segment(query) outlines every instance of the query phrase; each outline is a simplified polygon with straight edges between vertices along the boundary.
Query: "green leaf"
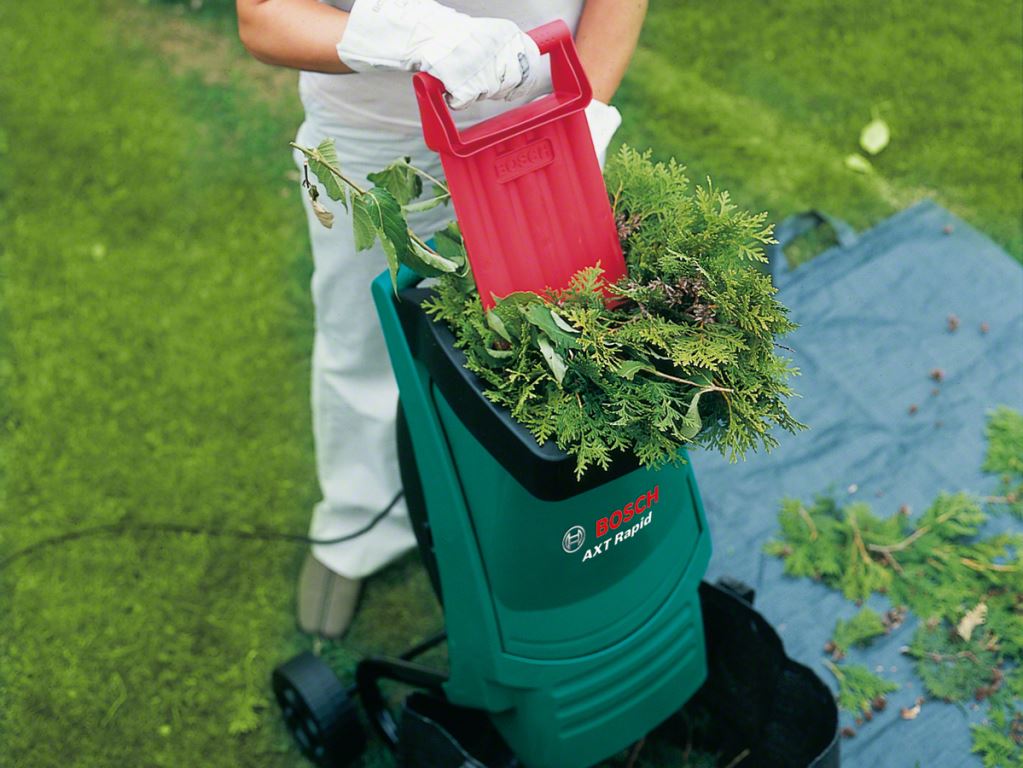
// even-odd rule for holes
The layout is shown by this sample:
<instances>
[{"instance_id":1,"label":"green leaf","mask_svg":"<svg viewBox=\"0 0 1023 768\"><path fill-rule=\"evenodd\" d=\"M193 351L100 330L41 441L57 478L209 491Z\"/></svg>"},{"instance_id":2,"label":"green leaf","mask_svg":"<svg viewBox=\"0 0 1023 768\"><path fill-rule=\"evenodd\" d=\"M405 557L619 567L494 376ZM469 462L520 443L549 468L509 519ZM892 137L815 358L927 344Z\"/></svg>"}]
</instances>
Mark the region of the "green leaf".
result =
<instances>
[{"instance_id":1,"label":"green leaf","mask_svg":"<svg viewBox=\"0 0 1023 768\"><path fill-rule=\"evenodd\" d=\"M567 366L561 355L555 351L548 340L542 336L538 336L537 343L554 376L558 384L561 385L567 370Z\"/></svg>"},{"instance_id":2,"label":"green leaf","mask_svg":"<svg viewBox=\"0 0 1023 768\"><path fill-rule=\"evenodd\" d=\"M574 327L561 317L553 308L551 311L552 318L555 324L562 330L571 334L578 334L579 330Z\"/></svg>"},{"instance_id":3,"label":"green leaf","mask_svg":"<svg viewBox=\"0 0 1023 768\"><path fill-rule=\"evenodd\" d=\"M402 215L400 206L391 194L381 187L375 187L366 193L353 197L353 221L355 229L357 249L363 250L372 246L373 240L378 238L385 253L393 284L396 289L396 278L399 264L407 262L410 248L410 239L405 220ZM371 240L369 231L373 233Z\"/></svg>"},{"instance_id":4,"label":"green leaf","mask_svg":"<svg viewBox=\"0 0 1023 768\"><path fill-rule=\"evenodd\" d=\"M499 306L514 306L522 310L541 301L537 294L527 291L514 291L502 297L495 297L495 304Z\"/></svg>"},{"instance_id":5,"label":"green leaf","mask_svg":"<svg viewBox=\"0 0 1023 768\"><path fill-rule=\"evenodd\" d=\"M430 200L439 200L442 204L447 205L450 201L450 192L446 187L436 184L431 184L431 191Z\"/></svg>"},{"instance_id":6,"label":"green leaf","mask_svg":"<svg viewBox=\"0 0 1023 768\"><path fill-rule=\"evenodd\" d=\"M417 241L410 239L410 247L407 252L407 257L403 261L406 265L424 277L437 277L443 274L455 273L459 270L459 265L422 246Z\"/></svg>"},{"instance_id":7,"label":"green leaf","mask_svg":"<svg viewBox=\"0 0 1023 768\"><path fill-rule=\"evenodd\" d=\"M689 440L693 439L698 435L702 428L702 421L698 407L699 399L706 390L700 390L694 394L687 410L680 432L683 437Z\"/></svg>"},{"instance_id":8,"label":"green leaf","mask_svg":"<svg viewBox=\"0 0 1023 768\"><path fill-rule=\"evenodd\" d=\"M412 158L404 157L396 160L380 171L368 174L367 179L376 186L386 189L395 200L402 206L406 205L419 196L422 192L422 181L409 164Z\"/></svg>"},{"instance_id":9,"label":"green leaf","mask_svg":"<svg viewBox=\"0 0 1023 768\"><path fill-rule=\"evenodd\" d=\"M362 251L370 249L376 241L377 233L369 207L369 202L364 195L352 195L352 212L354 240L357 251Z\"/></svg>"},{"instance_id":10,"label":"green leaf","mask_svg":"<svg viewBox=\"0 0 1023 768\"><path fill-rule=\"evenodd\" d=\"M873 165L865 158L857 153L853 153L845 156L844 163L847 168L858 173L868 174L873 172Z\"/></svg>"},{"instance_id":11,"label":"green leaf","mask_svg":"<svg viewBox=\"0 0 1023 768\"><path fill-rule=\"evenodd\" d=\"M369 199L367 207L370 211L374 226L382 240L390 241L398 254L402 256L408 248L409 235L406 223L401 213L400 206L392 195L388 192L379 188L375 188L368 191L366 195Z\"/></svg>"},{"instance_id":12,"label":"green leaf","mask_svg":"<svg viewBox=\"0 0 1023 768\"><path fill-rule=\"evenodd\" d=\"M326 139L315 148L308 148L293 144L306 158L310 169L324 189L330 199L340 202L344 208L348 209L345 183L342 179L339 160L333 139Z\"/></svg>"},{"instance_id":13,"label":"green leaf","mask_svg":"<svg viewBox=\"0 0 1023 768\"><path fill-rule=\"evenodd\" d=\"M457 222L451 222L447 227L435 233L433 237L434 247L437 253L443 257L459 265L458 277L463 277L468 271L468 262L466 252Z\"/></svg>"},{"instance_id":14,"label":"green leaf","mask_svg":"<svg viewBox=\"0 0 1023 768\"><path fill-rule=\"evenodd\" d=\"M403 207L406 213L411 213L427 211L442 205L446 205L450 200L450 195L447 190L435 184L432 187L432 194L428 197L420 201L407 203Z\"/></svg>"},{"instance_id":15,"label":"green leaf","mask_svg":"<svg viewBox=\"0 0 1023 768\"><path fill-rule=\"evenodd\" d=\"M412 214L427 211L437 207L442 204L443 200L432 198L428 198L417 202L402 204L403 211L407 214Z\"/></svg>"},{"instance_id":16,"label":"green leaf","mask_svg":"<svg viewBox=\"0 0 1023 768\"><path fill-rule=\"evenodd\" d=\"M533 295L534 300L522 309L524 315L528 321L546 333L549 338L560 346L570 348L578 346L575 338L571 334L564 331L554 319L554 314L546 304L539 300Z\"/></svg>"},{"instance_id":17,"label":"green leaf","mask_svg":"<svg viewBox=\"0 0 1023 768\"><path fill-rule=\"evenodd\" d=\"M502 338L510 344L514 341L505 324L497 312L492 309L486 312L487 325Z\"/></svg>"},{"instance_id":18,"label":"green leaf","mask_svg":"<svg viewBox=\"0 0 1023 768\"><path fill-rule=\"evenodd\" d=\"M877 155L889 144L890 138L890 133L888 125L883 119L875 116L861 131L860 138L860 145L869 155Z\"/></svg>"},{"instance_id":19,"label":"green leaf","mask_svg":"<svg viewBox=\"0 0 1023 768\"><path fill-rule=\"evenodd\" d=\"M506 350L497 350L489 347L485 347L485 351L493 358L499 360L511 358L514 354L514 350L510 349Z\"/></svg>"},{"instance_id":20,"label":"green leaf","mask_svg":"<svg viewBox=\"0 0 1023 768\"><path fill-rule=\"evenodd\" d=\"M645 362L630 360L625 360L620 363L615 370L616 373L626 379L632 381L637 373L642 372L647 372L652 373L656 370L653 366Z\"/></svg>"}]
</instances>

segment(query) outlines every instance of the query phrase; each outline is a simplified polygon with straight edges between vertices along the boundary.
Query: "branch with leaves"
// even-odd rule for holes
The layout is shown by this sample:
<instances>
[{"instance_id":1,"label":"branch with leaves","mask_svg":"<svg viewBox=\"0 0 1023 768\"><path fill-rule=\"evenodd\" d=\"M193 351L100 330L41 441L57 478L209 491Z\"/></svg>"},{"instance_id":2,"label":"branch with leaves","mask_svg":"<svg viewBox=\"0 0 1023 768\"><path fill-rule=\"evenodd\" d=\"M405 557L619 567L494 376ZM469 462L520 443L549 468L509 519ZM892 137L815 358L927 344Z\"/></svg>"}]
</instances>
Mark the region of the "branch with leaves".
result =
<instances>
[{"instance_id":1,"label":"branch with leaves","mask_svg":"<svg viewBox=\"0 0 1023 768\"><path fill-rule=\"evenodd\" d=\"M405 215L447 202L449 195L442 182L401 159L367 178L374 186L365 190L342 172L332 142L313 148L298 147L328 196L350 210L358 249L382 243L393 278L400 263L439 280L424 308L449 326L466 357L466 367L480 378L487 397L503 406L541 442L550 440L575 455L577 476L594 466L606 467L615 456L628 451L649 467L680 461L679 448L688 444L706 445L736 457L775 444L772 428L794 431L803 427L790 416L786 404L794 369L777 354L777 339L794 328L767 277L758 268L765 244L773 241L763 215L738 210L727 195L709 186L693 190L677 163L655 164L647 156L625 148L608 164L609 187L615 190L612 203L628 269L627 277L609 286L599 266L579 271L565 289L502 296L485 312L472 280L457 224L434 235L434 250L409 230ZM424 181L432 184L433 194L420 201ZM320 219L332 226L325 207Z\"/></svg>"},{"instance_id":2,"label":"branch with leaves","mask_svg":"<svg viewBox=\"0 0 1023 768\"><path fill-rule=\"evenodd\" d=\"M738 210L726 194L711 187L692 189L682 167L674 163L653 163L648 156L625 147L609 161L605 173L628 275L609 286L599 266L579 271L566 289L536 295L516 294L501 298L485 313L475 292L443 277L427 310L450 326L467 357L467 367L482 379L489 398L503 406L541 442L549 439L576 456L577 475L594 466L604 467L620 453L632 453L644 465L655 467L679 460L679 447L698 444L737 457L775 444L772 428L794 431L802 427L788 413L789 380L796 372L776 352L776 340L794 328L767 277L758 269L763 247L772 237L763 215Z\"/></svg>"},{"instance_id":3,"label":"branch with leaves","mask_svg":"<svg viewBox=\"0 0 1023 768\"><path fill-rule=\"evenodd\" d=\"M408 157L400 158L380 171L369 174L367 178L374 186L365 189L342 172L334 141L328 138L314 148L290 144L305 156L307 169L312 171L330 199L339 203L351 214L356 250L369 250L379 240L386 257L392 281L395 285L399 265L404 264L419 274L428 277L450 274L464 277L468 270L468 262L459 238L445 238L444 243L451 246L442 253L432 248L409 228L406 219L408 213L428 210L448 202L451 196L446 186L427 172L412 166ZM333 226L334 216L320 201L318 188L308 180L308 173L302 183L309 195L312 207L320 223L329 228ZM433 194L425 200L416 201L422 195L424 177L433 183Z\"/></svg>"}]
</instances>

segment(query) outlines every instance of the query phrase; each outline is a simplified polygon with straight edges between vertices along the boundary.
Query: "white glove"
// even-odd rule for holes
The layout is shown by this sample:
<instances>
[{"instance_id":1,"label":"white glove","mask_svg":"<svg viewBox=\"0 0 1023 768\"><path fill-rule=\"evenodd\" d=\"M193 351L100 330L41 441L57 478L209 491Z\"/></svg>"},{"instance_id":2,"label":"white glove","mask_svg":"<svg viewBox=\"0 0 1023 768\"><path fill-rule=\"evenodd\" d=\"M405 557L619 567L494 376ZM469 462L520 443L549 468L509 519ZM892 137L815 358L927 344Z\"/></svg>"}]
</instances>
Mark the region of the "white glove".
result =
<instances>
[{"instance_id":1,"label":"white glove","mask_svg":"<svg viewBox=\"0 0 1023 768\"><path fill-rule=\"evenodd\" d=\"M589 126L599 164L602 169L605 163L607 149L615 133L621 124L622 118L618 108L593 99L584 110Z\"/></svg>"},{"instance_id":2,"label":"white glove","mask_svg":"<svg viewBox=\"0 0 1023 768\"><path fill-rule=\"evenodd\" d=\"M533 91L535 82L541 75L541 55L535 42L511 21L491 18L475 18L453 10L432 0L356 0L352 8L345 33L337 46L338 57L356 73L377 69L427 72L442 80L449 94L449 103L453 109L462 109L478 99L513 99Z\"/></svg>"}]
</instances>

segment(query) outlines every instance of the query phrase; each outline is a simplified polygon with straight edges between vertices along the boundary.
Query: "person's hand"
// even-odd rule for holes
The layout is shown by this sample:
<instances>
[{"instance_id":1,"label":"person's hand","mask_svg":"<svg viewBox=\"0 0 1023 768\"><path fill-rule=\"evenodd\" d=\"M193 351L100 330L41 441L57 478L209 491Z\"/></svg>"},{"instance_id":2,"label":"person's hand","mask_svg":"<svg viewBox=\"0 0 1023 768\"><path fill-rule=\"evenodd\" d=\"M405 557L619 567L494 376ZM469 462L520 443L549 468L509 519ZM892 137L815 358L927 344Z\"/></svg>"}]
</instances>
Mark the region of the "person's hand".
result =
<instances>
[{"instance_id":1,"label":"person's hand","mask_svg":"<svg viewBox=\"0 0 1023 768\"><path fill-rule=\"evenodd\" d=\"M602 169L605 162L607 149L622 120L621 114L615 107L593 99L586 108L585 111L597 157Z\"/></svg>"},{"instance_id":2,"label":"person's hand","mask_svg":"<svg viewBox=\"0 0 1023 768\"><path fill-rule=\"evenodd\" d=\"M337 47L338 55L344 64L356 72L384 69L427 72L441 80L448 92L451 107L459 110L480 99L511 99L531 93L542 74L540 51L534 41L511 21L491 18L476 18L455 11L432 0L355 0L345 31Z\"/></svg>"}]
</instances>

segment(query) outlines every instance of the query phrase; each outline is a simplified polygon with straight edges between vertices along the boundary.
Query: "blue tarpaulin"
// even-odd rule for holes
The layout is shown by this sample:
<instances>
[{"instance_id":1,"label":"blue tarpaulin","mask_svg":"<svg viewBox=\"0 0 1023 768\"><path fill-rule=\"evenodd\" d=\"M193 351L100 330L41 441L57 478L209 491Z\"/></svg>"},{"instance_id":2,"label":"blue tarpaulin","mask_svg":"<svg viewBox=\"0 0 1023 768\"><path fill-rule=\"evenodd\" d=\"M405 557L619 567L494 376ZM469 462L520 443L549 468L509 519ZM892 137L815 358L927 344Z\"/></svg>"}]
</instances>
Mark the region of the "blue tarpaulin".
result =
<instances>
[{"instance_id":1,"label":"blue tarpaulin","mask_svg":"<svg viewBox=\"0 0 1023 768\"><path fill-rule=\"evenodd\" d=\"M905 503L918 515L942 490L991 494L998 480L980 471L986 448L984 429L989 412L1000 404L1023 410L1023 269L994 243L934 203L922 202L854 239L841 230L841 243L793 272L774 269L780 297L801 327L785 341L803 374L794 383L801 396L791 402L792 413L811 429L795 435L780 435L781 444L774 452L734 464L708 453L694 453L692 459L709 518L715 551L708 578L731 574L757 589L757 607L775 624L790 654L837 687L824 665L823 648L838 618L849 618L859 609L838 592L811 580L785 577L780 560L763 554L763 545L777 533L777 511L783 496L811 500L819 493L870 503L878 514L893 514ZM886 710L842 744L843 766L948 768L981 764L970 752L969 724L984 719L984 705L957 705L927 700L916 720L903 720L898 712L924 693L911 661L898 650L913 637L915 617L865 650L851 650L847 661L865 664L901 686ZM1023 527L1017 519L993 517L984 532ZM881 611L888 609L884 598L871 598L868 604ZM950 314L960 321L954 333L947 327ZM939 384L930 375L938 368L944 375Z\"/></svg>"}]
</instances>

